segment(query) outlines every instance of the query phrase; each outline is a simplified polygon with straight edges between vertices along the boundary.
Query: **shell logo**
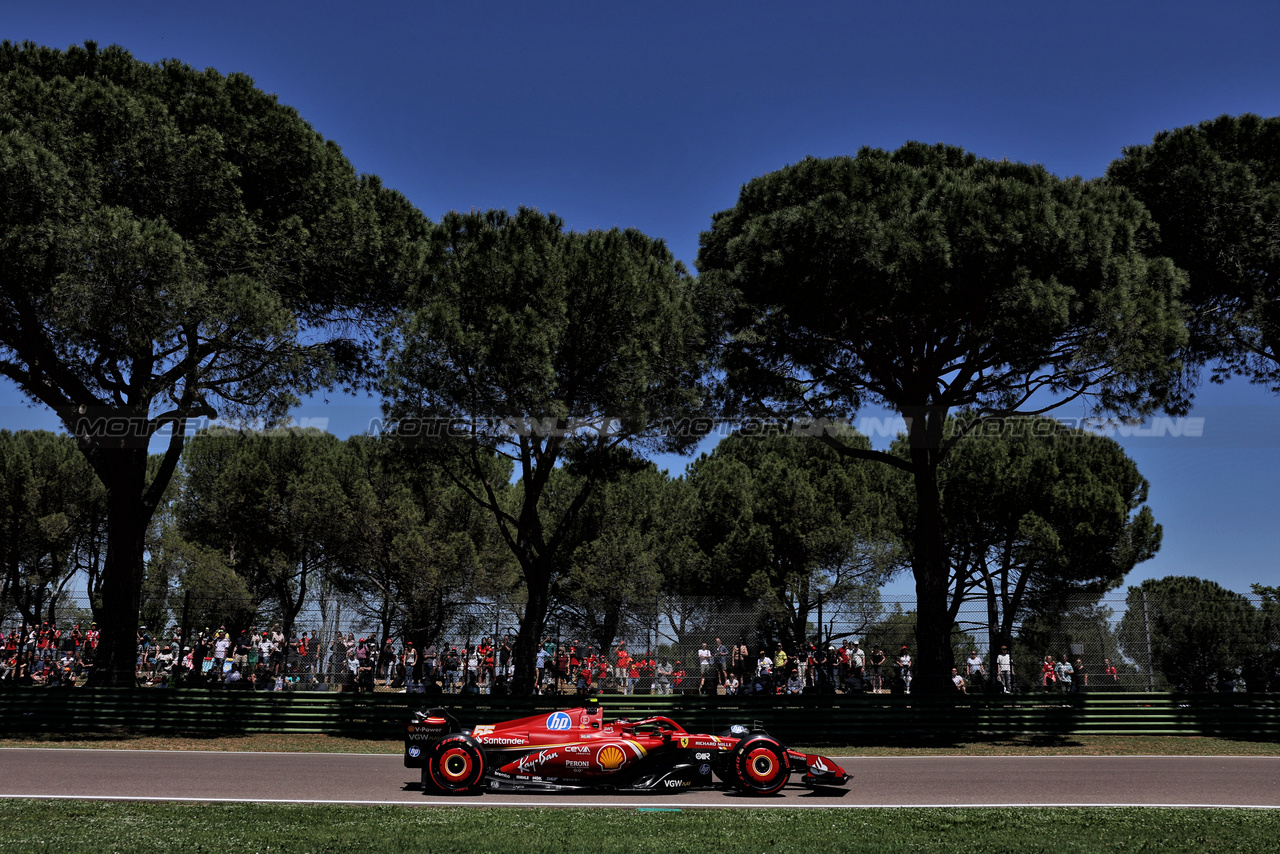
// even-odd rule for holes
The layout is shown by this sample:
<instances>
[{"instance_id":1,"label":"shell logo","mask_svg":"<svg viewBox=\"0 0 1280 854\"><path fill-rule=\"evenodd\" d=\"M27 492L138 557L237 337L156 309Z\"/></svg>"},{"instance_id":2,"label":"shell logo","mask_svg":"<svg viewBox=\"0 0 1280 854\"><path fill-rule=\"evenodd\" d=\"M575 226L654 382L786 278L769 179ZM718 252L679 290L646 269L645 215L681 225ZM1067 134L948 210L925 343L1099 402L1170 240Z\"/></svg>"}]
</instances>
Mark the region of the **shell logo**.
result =
<instances>
[{"instance_id":1,"label":"shell logo","mask_svg":"<svg viewBox=\"0 0 1280 854\"><path fill-rule=\"evenodd\" d=\"M626 759L625 753L621 747L615 744L610 744L601 748L597 754L596 760L602 770L609 771L615 771L623 765Z\"/></svg>"}]
</instances>

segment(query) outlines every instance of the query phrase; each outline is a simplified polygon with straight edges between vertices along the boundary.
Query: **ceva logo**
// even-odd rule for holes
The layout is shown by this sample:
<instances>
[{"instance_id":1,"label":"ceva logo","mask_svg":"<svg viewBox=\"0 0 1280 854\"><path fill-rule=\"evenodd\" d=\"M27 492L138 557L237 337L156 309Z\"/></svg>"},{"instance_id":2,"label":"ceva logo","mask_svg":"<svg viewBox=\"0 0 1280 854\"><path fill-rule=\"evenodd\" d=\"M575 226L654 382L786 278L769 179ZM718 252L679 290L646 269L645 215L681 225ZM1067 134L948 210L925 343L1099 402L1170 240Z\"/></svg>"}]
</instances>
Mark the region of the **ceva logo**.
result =
<instances>
[{"instance_id":1,"label":"ceva logo","mask_svg":"<svg viewBox=\"0 0 1280 854\"><path fill-rule=\"evenodd\" d=\"M548 717L546 725L548 730L555 731L562 731L572 729L572 721L568 714L561 712L556 712Z\"/></svg>"}]
</instances>

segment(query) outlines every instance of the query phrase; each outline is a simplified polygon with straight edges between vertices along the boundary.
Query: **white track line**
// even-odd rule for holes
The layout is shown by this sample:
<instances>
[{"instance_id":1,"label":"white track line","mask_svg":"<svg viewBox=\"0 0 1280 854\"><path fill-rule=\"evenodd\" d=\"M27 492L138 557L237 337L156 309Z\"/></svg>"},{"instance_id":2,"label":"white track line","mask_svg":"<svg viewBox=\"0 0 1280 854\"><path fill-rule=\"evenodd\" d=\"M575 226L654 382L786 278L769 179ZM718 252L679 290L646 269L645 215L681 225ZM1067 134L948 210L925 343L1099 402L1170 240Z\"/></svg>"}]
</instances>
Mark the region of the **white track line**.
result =
<instances>
[{"instance_id":1,"label":"white track line","mask_svg":"<svg viewBox=\"0 0 1280 854\"><path fill-rule=\"evenodd\" d=\"M1093 760L1167 759L1190 760L1250 759L1280 761L1280 756L1239 754L1203 755L1159 754L1107 755L1013 755L973 756L962 754L939 754L937 755L887 756L864 755L828 757L840 763L868 760L882 761L887 760L903 761L936 760L940 759L995 760L1050 759L1057 760ZM53 747L30 746L9 747L0 746L0 751L79 751L137 753L173 753L219 755L317 756L384 757L401 758L401 753L361 753L305 751L182 750L131 748Z\"/></svg>"},{"instance_id":2,"label":"white track line","mask_svg":"<svg viewBox=\"0 0 1280 854\"><path fill-rule=\"evenodd\" d=\"M1113 755L1012 755L974 756L962 754L939 754L935 755L892 756L861 755L851 756L830 756L829 758L842 764L869 760L880 761L914 761L947 759L984 760L1017 760L1034 759L1112 761L1139 759L1214 760L1229 759L1244 759L1280 761L1280 756L1272 755L1231 754L1211 755L1151 754ZM0 751L79 751L133 753L174 753L216 755L258 755L323 757L332 756L401 758L401 753L361 753L305 751L182 750L131 748L57 747L23 746L19 747L0 747Z\"/></svg>"},{"instance_id":3,"label":"white track line","mask_svg":"<svg viewBox=\"0 0 1280 854\"><path fill-rule=\"evenodd\" d=\"M756 801L744 803L709 804L678 802L627 801L609 802L593 801L582 803L548 802L542 803L495 801L422 800L418 801L373 800L265 799L248 800L235 798L94 796L62 795L33 795L0 793L0 799L55 800L198 803L329 805L433 807L466 807L567 808L600 807L630 809L734 809L764 808L785 809L932 809L1086 808L1220 809L1277 810L1280 806L1249 804L1175 803L1026 803L838 804L782 803Z\"/></svg>"}]
</instances>

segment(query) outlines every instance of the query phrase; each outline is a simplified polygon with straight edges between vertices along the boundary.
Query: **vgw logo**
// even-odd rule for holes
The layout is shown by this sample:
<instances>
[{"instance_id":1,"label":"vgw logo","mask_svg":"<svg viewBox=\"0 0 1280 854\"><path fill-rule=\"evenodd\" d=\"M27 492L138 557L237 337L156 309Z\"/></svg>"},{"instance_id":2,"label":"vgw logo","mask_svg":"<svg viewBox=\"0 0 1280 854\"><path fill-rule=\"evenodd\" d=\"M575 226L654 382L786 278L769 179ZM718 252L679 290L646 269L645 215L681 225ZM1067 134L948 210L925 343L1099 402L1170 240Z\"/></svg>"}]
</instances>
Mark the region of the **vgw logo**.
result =
<instances>
[{"instance_id":1,"label":"vgw logo","mask_svg":"<svg viewBox=\"0 0 1280 854\"><path fill-rule=\"evenodd\" d=\"M572 729L572 721L568 714L561 712L556 712L548 717L546 726L548 730L555 731L560 731Z\"/></svg>"}]
</instances>

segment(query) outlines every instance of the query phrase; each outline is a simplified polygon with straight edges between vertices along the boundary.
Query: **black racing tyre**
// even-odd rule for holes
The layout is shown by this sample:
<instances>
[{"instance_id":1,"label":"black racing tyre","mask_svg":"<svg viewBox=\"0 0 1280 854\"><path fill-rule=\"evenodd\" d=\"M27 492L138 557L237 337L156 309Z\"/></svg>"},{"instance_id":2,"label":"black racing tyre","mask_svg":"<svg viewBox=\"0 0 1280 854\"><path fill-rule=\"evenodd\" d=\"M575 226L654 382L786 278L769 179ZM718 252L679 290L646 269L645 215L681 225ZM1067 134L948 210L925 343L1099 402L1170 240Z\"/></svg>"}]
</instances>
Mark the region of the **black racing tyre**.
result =
<instances>
[{"instance_id":1,"label":"black racing tyre","mask_svg":"<svg viewBox=\"0 0 1280 854\"><path fill-rule=\"evenodd\" d=\"M741 740L730 753L728 771L733 784L742 791L750 794L763 795L775 794L783 788L789 780L791 769L785 749L773 738L767 735L754 735Z\"/></svg>"},{"instance_id":2,"label":"black racing tyre","mask_svg":"<svg viewBox=\"0 0 1280 854\"><path fill-rule=\"evenodd\" d=\"M436 790L445 794L458 795L473 793L481 786L486 770L484 751L473 739L463 734L453 734L442 739L433 746L428 755L424 772L424 788L428 779Z\"/></svg>"}]
</instances>

